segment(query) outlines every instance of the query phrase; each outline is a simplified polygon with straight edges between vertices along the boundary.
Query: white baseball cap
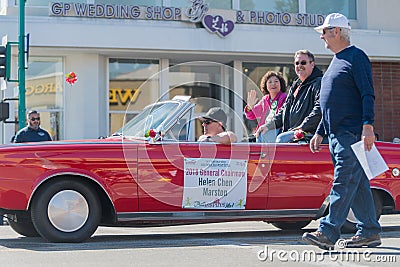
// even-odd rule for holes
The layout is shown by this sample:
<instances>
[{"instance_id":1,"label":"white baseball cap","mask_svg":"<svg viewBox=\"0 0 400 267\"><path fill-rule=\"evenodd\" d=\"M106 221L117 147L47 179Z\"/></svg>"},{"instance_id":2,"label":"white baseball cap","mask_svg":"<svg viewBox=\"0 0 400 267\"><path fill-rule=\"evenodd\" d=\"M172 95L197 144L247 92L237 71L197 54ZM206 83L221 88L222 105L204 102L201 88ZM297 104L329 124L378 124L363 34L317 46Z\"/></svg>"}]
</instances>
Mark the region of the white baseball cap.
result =
<instances>
[{"instance_id":1,"label":"white baseball cap","mask_svg":"<svg viewBox=\"0 0 400 267\"><path fill-rule=\"evenodd\" d=\"M343 15L339 13L331 13L326 17L324 22L323 24L319 26L314 28L317 32L322 33L324 28L337 27L351 29L351 27L347 18Z\"/></svg>"}]
</instances>

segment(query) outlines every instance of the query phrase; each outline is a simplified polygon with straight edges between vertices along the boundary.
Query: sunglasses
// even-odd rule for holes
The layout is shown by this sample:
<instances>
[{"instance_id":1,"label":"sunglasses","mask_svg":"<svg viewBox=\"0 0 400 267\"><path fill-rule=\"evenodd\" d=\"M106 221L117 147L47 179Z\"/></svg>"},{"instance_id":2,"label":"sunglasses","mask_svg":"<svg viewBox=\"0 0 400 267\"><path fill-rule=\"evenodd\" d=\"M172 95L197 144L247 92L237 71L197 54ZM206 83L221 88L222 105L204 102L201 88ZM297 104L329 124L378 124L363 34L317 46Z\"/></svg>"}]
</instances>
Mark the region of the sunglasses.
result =
<instances>
[{"instance_id":1,"label":"sunglasses","mask_svg":"<svg viewBox=\"0 0 400 267\"><path fill-rule=\"evenodd\" d=\"M296 66L300 64L304 66L305 64L306 66L307 62L306 60L301 60L303 61L299 61L295 62L295 64Z\"/></svg>"},{"instance_id":2,"label":"sunglasses","mask_svg":"<svg viewBox=\"0 0 400 267\"><path fill-rule=\"evenodd\" d=\"M335 28L336 27L330 27L323 29L323 31L324 36L328 30L329 31Z\"/></svg>"},{"instance_id":3,"label":"sunglasses","mask_svg":"<svg viewBox=\"0 0 400 267\"><path fill-rule=\"evenodd\" d=\"M217 122L215 120L207 119L206 119L202 121L202 125L203 123L207 125L213 122Z\"/></svg>"},{"instance_id":4,"label":"sunglasses","mask_svg":"<svg viewBox=\"0 0 400 267\"><path fill-rule=\"evenodd\" d=\"M37 121L35 120L40 121L40 117L36 117L38 118L32 118L29 120L33 121Z\"/></svg>"}]
</instances>

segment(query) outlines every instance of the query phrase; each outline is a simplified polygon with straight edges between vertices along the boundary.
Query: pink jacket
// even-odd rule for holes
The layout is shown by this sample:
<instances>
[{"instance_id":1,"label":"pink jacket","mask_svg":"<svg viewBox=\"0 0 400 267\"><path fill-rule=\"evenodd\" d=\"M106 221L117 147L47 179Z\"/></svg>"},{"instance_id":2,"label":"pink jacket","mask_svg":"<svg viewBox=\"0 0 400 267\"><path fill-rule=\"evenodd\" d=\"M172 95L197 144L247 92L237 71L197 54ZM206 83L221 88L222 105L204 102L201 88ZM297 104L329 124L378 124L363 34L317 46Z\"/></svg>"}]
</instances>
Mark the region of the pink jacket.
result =
<instances>
[{"instance_id":1,"label":"pink jacket","mask_svg":"<svg viewBox=\"0 0 400 267\"><path fill-rule=\"evenodd\" d=\"M279 113L278 112L284 103L286 99L287 95L286 93L279 92L275 98L271 101L270 100L270 96L269 94L264 96L249 112L245 112L247 111L247 106L246 106L244 111L247 119L253 120L258 119L258 124L257 128L264 124L269 112L271 108L271 104L275 101L278 101L277 110L276 108L276 113Z\"/></svg>"}]
</instances>

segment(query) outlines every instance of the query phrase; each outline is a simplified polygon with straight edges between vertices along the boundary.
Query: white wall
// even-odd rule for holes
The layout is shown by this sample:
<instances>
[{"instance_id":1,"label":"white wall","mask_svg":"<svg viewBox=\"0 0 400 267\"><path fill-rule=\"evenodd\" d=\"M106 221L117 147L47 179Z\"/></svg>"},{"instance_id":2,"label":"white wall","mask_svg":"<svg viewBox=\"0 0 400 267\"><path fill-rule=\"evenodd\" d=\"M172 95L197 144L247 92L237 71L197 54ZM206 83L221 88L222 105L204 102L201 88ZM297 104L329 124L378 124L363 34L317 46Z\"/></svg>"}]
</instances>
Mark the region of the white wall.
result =
<instances>
[{"instance_id":1,"label":"white wall","mask_svg":"<svg viewBox=\"0 0 400 267\"><path fill-rule=\"evenodd\" d=\"M99 56L95 54L76 54L65 57L65 73L72 71L76 72L79 80L72 86L67 85L65 89L65 116L64 114L65 139L96 138L107 133L106 128L106 120L108 117L106 113L107 99L108 94L105 92L106 82L105 72L104 68L106 61L105 57Z\"/></svg>"},{"instance_id":2,"label":"white wall","mask_svg":"<svg viewBox=\"0 0 400 267\"><path fill-rule=\"evenodd\" d=\"M390 31L400 33L400 18L399 14L400 6L400 0L363 0L367 2L367 11L366 15L367 21L367 27L369 30Z\"/></svg>"}]
</instances>

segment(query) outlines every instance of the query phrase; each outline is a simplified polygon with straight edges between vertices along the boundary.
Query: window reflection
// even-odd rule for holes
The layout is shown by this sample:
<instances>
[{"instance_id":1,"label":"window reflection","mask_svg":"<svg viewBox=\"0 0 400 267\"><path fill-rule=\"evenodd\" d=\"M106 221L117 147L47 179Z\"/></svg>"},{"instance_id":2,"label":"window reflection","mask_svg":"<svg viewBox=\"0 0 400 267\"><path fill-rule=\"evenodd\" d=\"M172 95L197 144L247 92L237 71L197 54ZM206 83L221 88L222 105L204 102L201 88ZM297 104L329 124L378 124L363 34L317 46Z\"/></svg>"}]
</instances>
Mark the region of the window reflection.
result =
<instances>
[{"instance_id":1,"label":"window reflection","mask_svg":"<svg viewBox=\"0 0 400 267\"><path fill-rule=\"evenodd\" d=\"M212 9L232 9L232 0L205 0L204 2L209 4L209 8ZM186 7L191 6L191 4L190 0L170 0L170 4L167 6L176 7Z\"/></svg>"},{"instance_id":2,"label":"window reflection","mask_svg":"<svg viewBox=\"0 0 400 267\"><path fill-rule=\"evenodd\" d=\"M25 83L26 91L26 110L37 110L41 116L41 127L47 130L50 134L53 140L58 140L63 139L63 125L62 121L63 107L63 94L64 88L63 61L62 57L30 57L28 68L26 71L26 79ZM18 116L18 101L16 101L15 109L16 119Z\"/></svg>"},{"instance_id":3,"label":"window reflection","mask_svg":"<svg viewBox=\"0 0 400 267\"><path fill-rule=\"evenodd\" d=\"M105 4L122 5L126 5L145 6L161 6L162 4L162 0L95 0L94 3L97 4Z\"/></svg>"},{"instance_id":4,"label":"window reflection","mask_svg":"<svg viewBox=\"0 0 400 267\"><path fill-rule=\"evenodd\" d=\"M212 107L220 106L219 107L227 108L226 106L233 108L233 104L234 94L230 88L233 88L233 76L232 67L222 64L210 62L189 62L184 64L172 65L169 70L170 90L169 98L172 98L177 95L183 95L190 96L194 99L199 99L199 103L196 105L195 116L203 115ZM202 134L203 128L199 120L195 120L195 135L198 136ZM227 128L231 128L233 124L233 114L228 114ZM224 79L224 77L228 77L228 79Z\"/></svg>"},{"instance_id":5,"label":"window reflection","mask_svg":"<svg viewBox=\"0 0 400 267\"><path fill-rule=\"evenodd\" d=\"M185 95L190 96L193 98L203 98L201 97L209 98L208 104L204 104L204 106L198 106L196 112L200 113L207 112L209 108L213 107L212 104L214 103L213 99L218 100L233 107L233 104L230 100L229 95L233 93L229 90L230 86L229 83L223 86L222 72L226 72L226 76L230 77L233 75L229 75L231 68L225 65L220 64L203 62L191 63L187 63L171 66L169 70L170 74L170 99L177 95Z\"/></svg>"},{"instance_id":6,"label":"window reflection","mask_svg":"<svg viewBox=\"0 0 400 267\"><path fill-rule=\"evenodd\" d=\"M316 14L328 14L336 12L341 13L346 16L350 19L357 19L356 6L356 0L337 0L333 1L329 0L307 0L306 3L306 11L307 13Z\"/></svg>"},{"instance_id":7,"label":"window reflection","mask_svg":"<svg viewBox=\"0 0 400 267\"><path fill-rule=\"evenodd\" d=\"M157 74L159 73L159 60L120 59L110 58L109 61L109 90L110 134L114 133L124 125L128 121L142 110L148 105L156 101L159 97L159 78Z\"/></svg>"},{"instance_id":8,"label":"window reflection","mask_svg":"<svg viewBox=\"0 0 400 267\"><path fill-rule=\"evenodd\" d=\"M241 0L240 3L240 9L243 10L259 10L275 12L281 12L298 13L299 11L299 6L298 4L299 0L276 0L272 1L258 0Z\"/></svg>"},{"instance_id":9,"label":"window reflection","mask_svg":"<svg viewBox=\"0 0 400 267\"><path fill-rule=\"evenodd\" d=\"M50 2L54 2L56 1L40 0L28 0L30 1L25 1L25 6L37 6L48 7ZM85 3L88 1L84 0L64 0L59 2L68 3ZM17 2L19 6L19 0Z\"/></svg>"},{"instance_id":10,"label":"window reflection","mask_svg":"<svg viewBox=\"0 0 400 267\"><path fill-rule=\"evenodd\" d=\"M190 124L190 115L191 115L189 111L187 111L176 123L166 134L164 139L167 140L184 141L189 139L188 133Z\"/></svg>"}]
</instances>

